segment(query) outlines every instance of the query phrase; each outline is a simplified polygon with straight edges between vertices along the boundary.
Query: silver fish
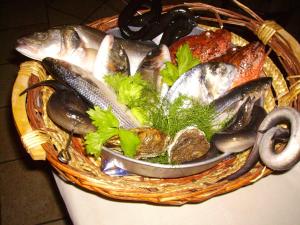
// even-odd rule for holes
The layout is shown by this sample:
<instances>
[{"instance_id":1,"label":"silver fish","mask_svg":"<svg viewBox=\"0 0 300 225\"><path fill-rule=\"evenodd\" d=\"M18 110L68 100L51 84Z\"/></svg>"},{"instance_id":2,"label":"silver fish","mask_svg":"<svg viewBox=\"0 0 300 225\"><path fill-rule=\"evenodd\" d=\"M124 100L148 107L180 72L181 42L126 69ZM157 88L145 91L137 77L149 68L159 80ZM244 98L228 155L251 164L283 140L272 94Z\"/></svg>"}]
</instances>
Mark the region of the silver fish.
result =
<instances>
[{"instance_id":1,"label":"silver fish","mask_svg":"<svg viewBox=\"0 0 300 225\"><path fill-rule=\"evenodd\" d=\"M214 63L210 62L197 65L179 77L167 93L165 97L171 102L181 95L185 95L193 98L197 100L202 104L208 104L225 93L231 86L233 81L237 75L237 69L233 65L225 63Z\"/></svg>"},{"instance_id":2,"label":"silver fish","mask_svg":"<svg viewBox=\"0 0 300 225\"><path fill-rule=\"evenodd\" d=\"M212 143L214 144L216 148L222 152L228 152L232 153L239 152L246 150L253 146L255 142L258 128L261 123L267 114L264 108L257 105L253 105L250 117L250 122L245 122L243 117L241 121L239 113L244 113L244 109L246 105L244 105L239 111L237 116L238 118L237 120L223 131L214 135L212 139Z\"/></svg>"},{"instance_id":3,"label":"silver fish","mask_svg":"<svg viewBox=\"0 0 300 225\"><path fill-rule=\"evenodd\" d=\"M214 124L219 124L226 120L229 121L235 116L240 108L246 101L251 101L253 105L259 98L261 98L267 89L270 88L272 81L272 77L264 77L249 81L243 84L232 89L222 96L210 103L216 108L217 115L214 120Z\"/></svg>"},{"instance_id":4,"label":"silver fish","mask_svg":"<svg viewBox=\"0 0 300 225\"><path fill-rule=\"evenodd\" d=\"M234 173L225 178L228 180L233 180L241 176L251 170L259 160L260 157L265 164L265 165L274 170L287 170L294 166L298 162L300 158L300 142L299 144L300 136L300 115L298 111L290 107L285 107L281 108L275 108L272 112L268 114L259 126L254 145L244 165L238 170ZM275 153L274 148L274 144L277 139L281 140L285 140L283 142L288 139L288 142L284 149L279 153ZM285 129L276 125L281 124L290 124L290 129Z\"/></svg>"},{"instance_id":5,"label":"silver fish","mask_svg":"<svg viewBox=\"0 0 300 225\"><path fill-rule=\"evenodd\" d=\"M125 51L118 41L111 35L106 35L102 41L100 45L99 49L95 58L94 68L93 71L93 75L96 79L101 81L104 82L104 76L110 74L114 74L118 72L122 73L123 74L129 74L129 61L127 55Z\"/></svg>"},{"instance_id":6,"label":"silver fish","mask_svg":"<svg viewBox=\"0 0 300 225\"><path fill-rule=\"evenodd\" d=\"M114 92L101 82L95 79L89 74L85 71L78 67L70 64L64 61L51 58L47 58L43 59L42 64L51 75L57 80L67 84L75 90L87 101L93 105L98 106L103 109L111 107L112 111L119 121L121 126L127 129L136 127L140 126L139 122L135 119L126 106L123 105L117 102L117 98Z\"/></svg>"},{"instance_id":7,"label":"silver fish","mask_svg":"<svg viewBox=\"0 0 300 225\"><path fill-rule=\"evenodd\" d=\"M47 57L63 60L76 65L90 72L93 72L96 56L101 43L106 35L106 33L90 27L78 25L70 25L68 26L61 26L55 27L43 32L36 32L30 35L18 39L17 42L16 50L22 54L30 58L41 61ZM124 49L129 59L130 65L130 73L134 74L142 61L149 51L156 47L156 44L147 42L143 42L124 40L120 38L116 38L116 42Z\"/></svg>"},{"instance_id":8,"label":"silver fish","mask_svg":"<svg viewBox=\"0 0 300 225\"><path fill-rule=\"evenodd\" d=\"M168 86L162 81L162 77L160 74L160 70L165 66L165 62L171 61L171 58L169 50L167 46L165 45L160 45L159 47L152 50L148 53L141 63L137 71L137 72L141 74L142 78L152 84L155 89L159 92L165 92L168 90Z\"/></svg>"}]
</instances>

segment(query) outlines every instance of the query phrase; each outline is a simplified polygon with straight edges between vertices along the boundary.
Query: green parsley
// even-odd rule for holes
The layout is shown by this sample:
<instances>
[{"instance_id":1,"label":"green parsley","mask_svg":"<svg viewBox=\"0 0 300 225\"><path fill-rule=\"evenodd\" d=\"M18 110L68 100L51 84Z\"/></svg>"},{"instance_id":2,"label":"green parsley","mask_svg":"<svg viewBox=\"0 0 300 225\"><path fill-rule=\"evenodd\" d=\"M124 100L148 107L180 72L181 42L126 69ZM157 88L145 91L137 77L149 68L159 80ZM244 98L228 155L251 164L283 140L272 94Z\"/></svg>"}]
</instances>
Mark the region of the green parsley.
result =
<instances>
[{"instance_id":1,"label":"green parsley","mask_svg":"<svg viewBox=\"0 0 300 225\"><path fill-rule=\"evenodd\" d=\"M183 45L179 47L176 53L176 56L177 66L173 64L170 62L166 62L165 64L165 68L160 71L160 73L162 76L163 80L168 86L172 86L173 84L181 75L200 63L199 59L193 57L193 56L188 44L183 44Z\"/></svg>"},{"instance_id":2,"label":"green parsley","mask_svg":"<svg viewBox=\"0 0 300 225\"><path fill-rule=\"evenodd\" d=\"M94 132L88 133L85 137L85 141L86 149L87 153L93 155L96 157L100 156L102 146L106 143L107 140L114 136L119 136L122 150L126 156L132 157L135 155L137 147L141 143L137 135L130 131L123 129L119 127L119 122L110 109L106 110L102 110L100 107L96 106L92 109L88 110L87 112L91 119L93 124L98 129Z\"/></svg>"},{"instance_id":3,"label":"green parsley","mask_svg":"<svg viewBox=\"0 0 300 225\"><path fill-rule=\"evenodd\" d=\"M118 74L108 75L104 77L105 82L114 90L117 96L119 102L126 105L131 111L136 118L143 124L147 124L148 120L148 110L147 108L154 104L157 104L159 100L158 95L155 89L151 87L151 86L145 79L144 81L139 73L133 76L127 76L120 73L116 73Z\"/></svg>"}]
</instances>

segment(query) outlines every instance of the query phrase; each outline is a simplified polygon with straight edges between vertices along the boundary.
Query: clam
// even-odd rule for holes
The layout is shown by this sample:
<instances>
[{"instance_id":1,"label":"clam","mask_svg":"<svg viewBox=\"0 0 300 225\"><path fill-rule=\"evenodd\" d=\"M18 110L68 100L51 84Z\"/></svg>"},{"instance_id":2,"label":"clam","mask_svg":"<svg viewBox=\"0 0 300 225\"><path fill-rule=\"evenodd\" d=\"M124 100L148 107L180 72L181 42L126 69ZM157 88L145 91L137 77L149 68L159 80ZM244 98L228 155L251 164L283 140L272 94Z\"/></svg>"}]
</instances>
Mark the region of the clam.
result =
<instances>
[{"instance_id":1,"label":"clam","mask_svg":"<svg viewBox=\"0 0 300 225\"><path fill-rule=\"evenodd\" d=\"M173 164L179 164L197 159L206 154L210 148L210 144L207 140L203 131L199 130L198 128L193 126L189 126L182 130L177 133L171 143L168 145L167 150L169 158L169 162Z\"/></svg>"},{"instance_id":2,"label":"clam","mask_svg":"<svg viewBox=\"0 0 300 225\"><path fill-rule=\"evenodd\" d=\"M170 138L167 135L156 129L148 127L142 127L133 129L130 130L137 134L141 142L137 149L137 151L135 157L137 159L142 159L154 157L161 155L166 152L166 147L168 143ZM114 150L121 151L120 146L120 142L119 137L115 136L108 140L105 146L109 148Z\"/></svg>"}]
</instances>

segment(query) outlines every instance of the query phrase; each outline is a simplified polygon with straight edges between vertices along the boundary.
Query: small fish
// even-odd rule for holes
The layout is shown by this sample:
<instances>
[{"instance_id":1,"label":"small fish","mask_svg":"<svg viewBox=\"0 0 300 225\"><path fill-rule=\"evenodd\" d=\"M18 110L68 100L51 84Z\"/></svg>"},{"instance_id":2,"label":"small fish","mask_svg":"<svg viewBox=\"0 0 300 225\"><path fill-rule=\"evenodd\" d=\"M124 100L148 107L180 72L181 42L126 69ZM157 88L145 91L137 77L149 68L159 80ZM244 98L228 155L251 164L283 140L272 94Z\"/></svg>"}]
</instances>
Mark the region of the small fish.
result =
<instances>
[{"instance_id":1,"label":"small fish","mask_svg":"<svg viewBox=\"0 0 300 225\"><path fill-rule=\"evenodd\" d=\"M46 109L49 117L55 124L59 126L63 129L69 132L76 134L84 135L90 132L95 131L95 128L92 124L91 120L86 112L89 108L88 104L82 100L80 96L79 96L70 88L54 80L47 80L35 84L29 87L23 91L20 95L21 95L37 87L44 86L48 86L54 89L55 91L50 97L47 103Z\"/></svg>"},{"instance_id":2,"label":"small fish","mask_svg":"<svg viewBox=\"0 0 300 225\"><path fill-rule=\"evenodd\" d=\"M258 128L258 131L254 145L244 165L237 171L226 178L228 180L233 180L241 176L251 170L259 160L260 157L265 164L265 165L274 170L280 171L287 170L291 168L299 161L300 157L300 135L300 115L298 111L290 107L284 107L280 108L276 108L265 117ZM289 141L282 151L278 152L275 152L274 147L277 140L285 143L287 139ZM285 124L290 126L288 129L277 126L280 124Z\"/></svg>"},{"instance_id":3,"label":"small fish","mask_svg":"<svg viewBox=\"0 0 300 225\"><path fill-rule=\"evenodd\" d=\"M230 121L237 113L240 108L244 103L250 99L253 104L259 99L260 99L268 88L270 88L272 81L272 77L263 77L253 80L249 81L243 84L232 89L222 96L215 100L211 103L215 108L218 114L215 120L215 124L220 124L220 121Z\"/></svg>"},{"instance_id":4,"label":"small fish","mask_svg":"<svg viewBox=\"0 0 300 225\"><path fill-rule=\"evenodd\" d=\"M22 37L17 40L16 50L27 57L40 61L47 57L63 60L78 66L89 72L93 72L96 56L101 43L105 37L106 33L90 27L78 25L70 25L66 26L61 26L55 27L43 32L36 32L27 36ZM119 38L115 38L116 44L122 46L128 57L130 65L130 73L134 74L142 61L149 51L156 47L156 44L147 42L142 42L126 40ZM121 53L120 58L124 57Z\"/></svg>"},{"instance_id":5,"label":"small fish","mask_svg":"<svg viewBox=\"0 0 300 225\"><path fill-rule=\"evenodd\" d=\"M158 92L162 92L162 89L166 90L164 91L168 90L168 86L162 81L162 77L160 74L160 70L164 67L165 63L166 62L170 61L170 53L167 46L165 45L160 45L159 47L154 49L148 53L141 63L136 73L140 73L143 79L149 82Z\"/></svg>"},{"instance_id":6,"label":"small fish","mask_svg":"<svg viewBox=\"0 0 300 225\"><path fill-rule=\"evenodd\" d=\"M197 65L190 70L180 76L169 90L166 95L166 99L172 102L181 95L185 95L193 98L197 100L202 104L208 104L222 95L231 87L232 83L235 78L237 74L237 70L233 65L224 63L205 63Z\"/></svg>"},{"instance_id":7,"label":"small fish","mask_svg":"<svg viewBox=\"0 0 300 225\"><path fill-rule=\"evenodd\" d=\"M235 123L226 128L225 131L220 132L215 134L212 139L212 142L217 149L222 152L227 152L234 153L243 151L248 149L254 145L256 138L258 128L261 123L267 114L265 110L261 106L253 105L251 113L249 122L242 122L242 124L240 120L235 121ZM240 109L238 114L245 111Z\"/></svg>"},{"instance_id":8,"label":"small fish","mask_svg":"<svg viewBox=\"0 0 300 225\"><path fill-rule=\"evenodd\" d=\"M78 67L70 64L64 61L51 58L45 58L42 62L43 65L50 74L57 80L68 85L75 90L88 102L93 105L98 106L103 109L111 108L113 112L119 121L121 126L127 129L132 128L138 127L140 124L133 116L127 107L119 103L117 100L116 94L103 83L93 78L90 74Z\"/></svg>"},{"instance_id":9,"label":"small fish","mask_svg":"<svg viewBox=\"0 0 300 225\"><path fill-rule=\"evenodd\" d=\"M101 81L104 82L103 78L105 75L119 73L117 72L124 74L129 74L130 73L129 69L129 61L127 55L125 51L118 41L111 35L106 35L102 41L101 43L95 59L94 67L93 71L93 75L96 79Z\"/></svg>"}]
</instances>

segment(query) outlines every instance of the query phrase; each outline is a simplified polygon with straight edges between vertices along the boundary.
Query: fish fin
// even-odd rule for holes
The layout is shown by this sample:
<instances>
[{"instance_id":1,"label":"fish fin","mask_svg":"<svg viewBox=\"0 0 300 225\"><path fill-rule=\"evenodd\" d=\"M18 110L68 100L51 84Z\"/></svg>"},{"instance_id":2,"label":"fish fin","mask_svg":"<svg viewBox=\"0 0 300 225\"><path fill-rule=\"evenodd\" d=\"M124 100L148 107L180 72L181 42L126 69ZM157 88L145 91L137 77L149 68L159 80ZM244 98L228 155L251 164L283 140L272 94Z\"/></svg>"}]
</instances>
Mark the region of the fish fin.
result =
<instances>
[{"instance_id":1,"label":"fish fin","mask_svg":"<svg viewBox=\"0 0 300 225\"><path fill-rule=\"evenodd\" d=\"M106 35L102 41L98 50L95 60L93 72L93 76L98 80L103 81L103 77L108 74L115 73L119 72L129 74L129 62L128 57L125 51L121 45L116 41L115 40L114 36L110 35Z\"/></svg>"},{"instance_id":2,"label":"fish fin","mask_svg":"<svg viewBox=\"0 0 300 225\"><path fill-rule=\"evenodd\" d=\"M136 73L140 73L143 79L146 80L150 83L160 92L166 92L166 87L163 83L162 81L162 77L160 74L160 70L164 67L166 62L170 62L171 60L170 53L168 47L165 45L161 45L149 52L139 65Z\"/></svg>"},{"instance_id":3,"label":"fish fin","mask_svg":"<svg viewBox=\"0 0 300 225\"><path fill-rule=\"evenodd\" d=\"M28 92L28 91L41 86L48 86L52 88L57 91L60 90L70 90L70 88L69 88L63 84L57 81L53 80L44 80L46 81L42 81L38 83L34 84L22 91L19 95L20 96L21 96L26 93Z\"/></svg>"}]
</instances>

